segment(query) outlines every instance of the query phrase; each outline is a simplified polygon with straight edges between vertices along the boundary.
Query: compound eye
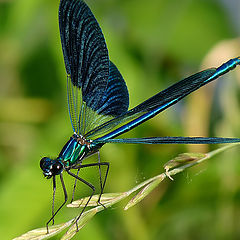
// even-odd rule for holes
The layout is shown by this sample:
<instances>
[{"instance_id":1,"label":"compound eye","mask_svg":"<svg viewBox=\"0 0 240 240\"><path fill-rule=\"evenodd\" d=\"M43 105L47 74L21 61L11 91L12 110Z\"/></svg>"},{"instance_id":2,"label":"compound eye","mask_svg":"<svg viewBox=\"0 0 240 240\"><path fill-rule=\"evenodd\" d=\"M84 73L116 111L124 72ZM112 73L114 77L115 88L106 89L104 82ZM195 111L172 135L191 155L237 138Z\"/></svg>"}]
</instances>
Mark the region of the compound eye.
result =
<instances>
[{"instance_id":1,"label":"compound eye","mask_svg":"<svg viewBox=\"0 0 240 240\"><path fill-rule=\"evenodd\" d=\"M43 171L46 167L46 164L47 166L50 160L48 157L43 157L40 161L40 166Z\"/></svg>"},{"instance_id":2,"label":"compound eye","mask_svg":"<svg viewBox=\"0 0 240 240\"><path fill-rule=\"evenodd\" d=\"M53 175L57 175L61 173L63 169L63 165L59 162L56 162L56 163L52 165L52 167L51 171Z\"/></svg>"}]
</instances>

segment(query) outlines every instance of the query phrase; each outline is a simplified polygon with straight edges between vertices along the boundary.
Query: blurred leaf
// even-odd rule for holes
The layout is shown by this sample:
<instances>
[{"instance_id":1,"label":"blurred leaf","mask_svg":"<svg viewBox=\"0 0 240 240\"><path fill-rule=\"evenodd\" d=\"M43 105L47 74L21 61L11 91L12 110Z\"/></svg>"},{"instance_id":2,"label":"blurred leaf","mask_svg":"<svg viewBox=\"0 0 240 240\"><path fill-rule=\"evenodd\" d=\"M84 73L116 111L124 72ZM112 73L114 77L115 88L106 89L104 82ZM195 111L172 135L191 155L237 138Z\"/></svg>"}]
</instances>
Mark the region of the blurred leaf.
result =
<instances>
[{"instance_id":1,"label":"blurred leaf","mask_svg":"<svg viewBox=\"0 0 240 240\"><path fill-rule=\"evenodd\" d=\"M177 0L167 1L169 0L151 0L151 4L148 4L144 1L133 0L131 1L125 1L125 9L128 19L131 25L131 31L129 35L130 40L140 41L144 48L149 48L153 51L157 51L174 55L175 58L191 61L202 58L213 45L218 41L224 38L231 36L231 32L228 27L228 21L223 12L224 11L218 3L214 0L204 1L196 1L182 0L181 3ZM138 11L135 11L136 5L138 6Z\"/></svg>"},{"instance_id":2,"label":"blurred leaf","mask_svg":"<svg viewBox=\"0 0 240 240\"><path fill-rule=\"evenodd\" d=\"M37 161L46 154L54 157L72 133L67 108L65 68L62 54L57 17L59 1L39 0L1 0L0 5L0 102L0 188L0 225L1 239L9 239L42 225L49 216L52 185L43 179ZM103 30L111 58L125 78L129 90L132 107L179 79L204 68L218 65L219 61L238 55L239 49L239 20L239 2L235 0L181 0L152 0L147 2L139 0L123 1L101 0L86 0ZM116 239L120 236L127 239L186 239L238 239L240 226L239 215L240 208L239 185L239 151L237 150L222 155L202 169L196 168L197 175L191 182L191 173L183 176L177 183L164 184L148 198L147 204L151 202L149 212L143 211L138 204L125 217L121 208L114 209L110 215L104 213L86 228L81 229L81 239ZM190 97L152 120L128 133L129 137L158 136L200 135L213 136L239 136L239 69L226 76L226 81L219 80L216 91L212 91L214 84L203 89L207 94L202 98L195 92L196 102ZM181 152L207 152L215 146L205 146L203 151L198 145L144 146L109 145L100 150L104 160L111 162L111 169L106 187L110 193L114 189L129 189L132 182L141 182L158 171L166 161ZM202 66L202 58L218 45L219 41L225 42L223 46L215 51L214 57ZM140 191L155 179L150 180L123 194L122 197ZM187 168L185 164L176 166L168 172L170 177ZM57 220L63 222L68 219L70 210L58 213ZM169 194L164 195L164 201L158 204L159 195L166 186ZM95 183L90 172L84 170L81 174ZM226 40L236 42L236 48L230 48ZM114 197L105 203L109 205L114 202ZM193 115L190 109L190 101L195 111ZM98 212L104 210L101 206L96 206ZM72 183L70 179L66 179L69 187ZM80 209L71 209L78 214ZM62 197L60 192L58 200Z\"/></svg>"}]
</instances>

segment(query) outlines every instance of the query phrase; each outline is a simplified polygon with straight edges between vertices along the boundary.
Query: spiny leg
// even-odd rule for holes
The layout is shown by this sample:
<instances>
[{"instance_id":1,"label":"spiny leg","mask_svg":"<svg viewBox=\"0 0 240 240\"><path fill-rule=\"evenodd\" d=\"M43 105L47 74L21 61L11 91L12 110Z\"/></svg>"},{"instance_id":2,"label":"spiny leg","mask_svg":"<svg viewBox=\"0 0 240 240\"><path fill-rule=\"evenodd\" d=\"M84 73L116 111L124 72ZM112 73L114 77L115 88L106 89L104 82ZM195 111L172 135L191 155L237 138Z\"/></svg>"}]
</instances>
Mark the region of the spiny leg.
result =
<instances>
[{"instance_id":1,"label":"spiny leg","mask_svg":"<svg viewBox=\"0 0 240 240\"><path fill-rule=\"evenodd\" d=\"M76 226L77 230L75 231L79 231L78 227L78 223L77 223L80 218L82 214L85 210L87 206L95 192L95 187L90 183L81 178L75 174L71 172L69 171L71 170L66 170L68 174L80 181L85 184L92 189L92 192L81 212L77 218L75 224L76 222Z\"/></svg>"},{"instance_id":2,"label":"spiny leg","mask_svg":"<svg viewBox=\"0 0 240 240\"><path fill-rule=\"evenodd\" d=\"M105 206L100 202L101 196L102 196L105 185L109 170L110 165L109 162L102 162L98 161L98 163L85 164L81 165L74 166L72 169L78 169L90 167L98 166L99 168L100 184L100 189L101 187L99 197L97 203L104 207L105 209ZM101 169L100 166L107 166L107 168L103 183L102 185ZM78 172L79 174L79 171Z\"/></svg>"},{"instance_id":3,"label":"spiny leg","mask_svg":"<svg viewBox=\"0 0 240 240\"><path fill-rule=\"evenodd\" d=\"M56 215L65 204L66 204L68 197L66 189L63 178L62 174L60 174L60 178L62 186L62 187L64 194L64 198L65 198L63 203L62 204L57 210L54 214L54 203L55 199L56 185L56 180L54 175L53 178L53 190L54 188L53 195L53 199L52 212L52 216L46 224L47 231L47 235L49 233L49 229L48 226L51 221L53 221L54 224L54 218Z\"/></svg>"},{"instance_id":4,"label":"spiny leg","mask_svg":"<svg viewBox=\"0 0 240 240\"><path fill-rule=\"evenodd\" d=\"M53 191L52 206L52 225L54 225L54 216L53 218L54 214L54 208L55 200L56 186L56 178L57 177L53 176Z\"/></svg>"},{"instance_id":5,"label":"spiny leg","mask_svg":"<svg viewBox=\"0 0 240 240\"><path fill-rule=\"evenodd\" d=\"M79 176L79 174L81 167L80 167L82 164L82 160L85 156L87 154L83 154L78 160L80 162L78 166L79 166L78 169L77 174L75 175ZM77 179L75 178L74 186L73 189L71 203L73 202L76 188L77 183Z\"/></svg>"},{"instance_id":6,"label":"spiny leg","mask_svg":"<svg viewBox=\"0 0 240 240\"><path fill-rule=\"evenodd\" d=\"M107 208L100 202L101 196L102 196L105 185L109 170L109 163L107 162L101 163L100 156L100 152L98 152L98 164L99 170L100 186L100 192L98 200L98 204L99 204L105 208ZM107 166L107 168L103 184L102 183L101 169L101 165L103 165Z\"/></svg>"},{"instance_id":7,"label":"spiny leg","mask_svg":"<svg viewBox=\"0 0 240 240\"><path fill-rule=\"evenodd\" d=\"M75 180L72 194L71 204L73 202L76 188L77 182L78 179L76 177ZM76 175L79 176L79 173L81 168L79 168Z\"/></svg>"}]
</instances>

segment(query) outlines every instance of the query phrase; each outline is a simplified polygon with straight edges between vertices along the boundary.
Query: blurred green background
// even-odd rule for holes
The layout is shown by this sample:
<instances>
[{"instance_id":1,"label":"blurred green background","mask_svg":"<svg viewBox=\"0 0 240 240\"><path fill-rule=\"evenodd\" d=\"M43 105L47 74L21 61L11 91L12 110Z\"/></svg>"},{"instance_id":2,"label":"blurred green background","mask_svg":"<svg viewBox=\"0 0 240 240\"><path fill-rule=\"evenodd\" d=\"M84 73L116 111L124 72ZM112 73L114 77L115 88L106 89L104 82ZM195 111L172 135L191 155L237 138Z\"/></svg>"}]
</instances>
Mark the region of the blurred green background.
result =
<instances>
[{"instance_id":1,"label":"blurred green background","mask_svg":"<svg viewBox=\"0 0 240 240\"><path fill-rule=\"evenodd\" d=\"M10 239L32 229L45 226L46 221L50 218L52 189L51 181L44 179L38 161L45 156L56 156L72 133L67 107L66 78L58 27L58 0L0 0L0 227L1 239ZM228 59L240 55L239 35L240 31L239 18L240 4L238 0L103 0L99 1L87 0L89 5L103 30L107 43L111 60L116 64L126 80L130 95L130 106L132 107L175 82L206 67L217 66ZM174 181L166 180L142 202L127 211L123 210L124 202L97 215L76 235L75 239L183 239L240 239L240 166L239 159L240 149L237 147L175 177ZM215 136L240 137L239 109L240 99L240 73L238 69L188 97L175 106L127 134L123 137L170 136ZM182 152L207 152L218 146L202 146L165 145L159 146L129 145L116 145L110 144L103 147L101 151L102 161L109 161L111 165L105 192L118 192L127 190L136 184L162 172L164 163ZM55 219L57 223L65 222L79 211L64 208ZM81 176L98 185L98 171L84 171ZM79 185L78 197L88 193ZM59 187L58 204L62 201L61 189ZM66 179L71 190L73 181Z\"/></svg>"}]
</instances>

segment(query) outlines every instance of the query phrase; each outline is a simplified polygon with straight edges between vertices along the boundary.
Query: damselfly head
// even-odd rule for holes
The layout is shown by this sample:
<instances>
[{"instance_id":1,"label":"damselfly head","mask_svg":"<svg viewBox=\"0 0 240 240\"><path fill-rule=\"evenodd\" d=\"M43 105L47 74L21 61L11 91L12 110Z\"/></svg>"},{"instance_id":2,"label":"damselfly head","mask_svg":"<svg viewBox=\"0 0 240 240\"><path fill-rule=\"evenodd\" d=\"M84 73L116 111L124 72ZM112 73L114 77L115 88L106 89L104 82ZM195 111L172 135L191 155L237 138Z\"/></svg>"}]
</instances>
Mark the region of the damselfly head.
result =
<instances>
[{"instance_id":1,"label":"damselfly head","mask_svg":"<svg viewBox=\"0 0 240 240\"><path fill-rule=\"evenodd\" d=\"M49 179L53 176L58 175L62 173L64 167L61 161L58 159L53 160L47 157L45 157L40 160L40 166L43 171L44 176Z\"/></svg>"}]
</instances>

